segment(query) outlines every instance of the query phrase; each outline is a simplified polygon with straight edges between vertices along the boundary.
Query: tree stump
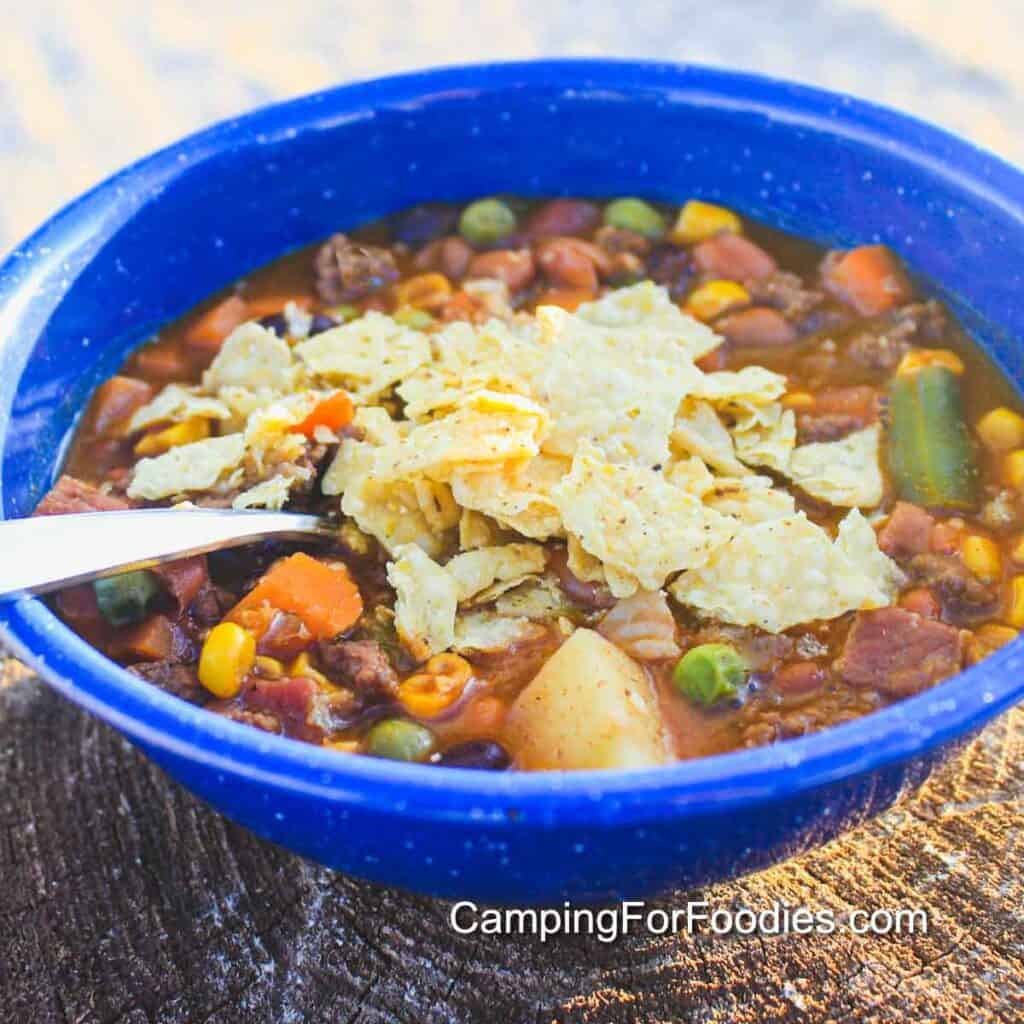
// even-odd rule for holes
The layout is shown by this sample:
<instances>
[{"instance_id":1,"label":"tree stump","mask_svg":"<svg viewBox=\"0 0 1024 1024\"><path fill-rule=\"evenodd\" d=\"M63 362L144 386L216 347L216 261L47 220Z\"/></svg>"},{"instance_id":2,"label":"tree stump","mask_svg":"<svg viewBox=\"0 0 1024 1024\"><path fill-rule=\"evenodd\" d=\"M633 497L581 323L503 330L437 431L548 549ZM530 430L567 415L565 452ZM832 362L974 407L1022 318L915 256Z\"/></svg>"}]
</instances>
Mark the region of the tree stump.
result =
<instances>
[{"instance_id":1,"label":"tree stump","mask_svg":"<svg viewBox=\"0 0 1024 1024\"><path fill-rule=\"evenodd\" d=\"M448 925L449 904L363 883L311 864L232 825L169 780L116 733L51 692L28 670L8 659L0 692L0 873L0 1020L38 1024L193 1024L231 1022L551 1022L710 1021L736 1024L793 1021L1019 1021L1024 1013L1024 844L1019 811L1024 782L1024 710L1006 714L913 798L848 837L761 874L699 893L715 907L767 908L775 900L819 910L922 908L931 916L927 935L865 937L840 927L833 935L634 934L610 944L582 935L548 939L457 935ZM676 893L658 902L665 908L680 907L699 894Z\"/></svg>"}]
</instances>

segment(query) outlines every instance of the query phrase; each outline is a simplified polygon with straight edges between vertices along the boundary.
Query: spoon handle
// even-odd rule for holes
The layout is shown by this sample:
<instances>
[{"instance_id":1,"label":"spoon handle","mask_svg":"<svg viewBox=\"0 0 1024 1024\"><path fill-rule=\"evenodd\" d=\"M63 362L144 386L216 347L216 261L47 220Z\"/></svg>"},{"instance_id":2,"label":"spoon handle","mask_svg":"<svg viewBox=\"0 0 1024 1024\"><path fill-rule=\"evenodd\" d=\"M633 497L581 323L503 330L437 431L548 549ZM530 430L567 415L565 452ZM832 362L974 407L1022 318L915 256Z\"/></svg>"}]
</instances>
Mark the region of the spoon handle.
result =
<instances>
[{"instance_id":1,"label":"spoon handle","mask_svg":"<svg viewBox=\"0 0 1024 1024\"><path fill-rule=\"evenodd\" d=\"M315 536L336 536L336 529L317 516L284 512L205 509L142 509L47 516L0 521L0 601L41 593L134 569L149 568L162 562L265 539L300 539Z\"/></svg>"}]
</instances>

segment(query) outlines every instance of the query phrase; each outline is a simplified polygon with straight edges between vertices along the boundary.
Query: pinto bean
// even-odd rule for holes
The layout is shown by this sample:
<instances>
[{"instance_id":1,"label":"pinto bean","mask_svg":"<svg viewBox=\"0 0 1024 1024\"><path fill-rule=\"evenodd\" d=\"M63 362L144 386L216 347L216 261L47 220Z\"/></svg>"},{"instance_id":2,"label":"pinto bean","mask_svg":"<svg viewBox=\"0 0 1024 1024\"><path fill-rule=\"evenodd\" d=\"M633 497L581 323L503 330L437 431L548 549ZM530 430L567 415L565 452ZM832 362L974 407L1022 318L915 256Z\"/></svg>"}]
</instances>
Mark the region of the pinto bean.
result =
<instances>
[{"instance_id":1,"label":"pinto bean","mask_svg":"<svg viewBox=\"0 0 1024 1024\"><path fill-rule=\"evenodd\" d=\"M596 296L596 292L585 288L553 288L545 291L536 299L536 306L552 305L561 307L573 313L582 303L592 301Z\"/></svg>"},{"instance_id":2,"label":"pinto bean","mask_svg":"<svg viewBox=\"0 0 1024 1024\"><path fill-rule=\"evenodd\" d=\"M559 236L537 244L537 262L548 279L557 288L578 288L597 291L599 276L606 276L612 269L611 261L606 253L597 246L580 239Z\"/></svg>"},{"instance_id":3,"label":"pinto bean","mask_svg":"<svg viewBox=\"0 0 1024 1024\"><path fill-rule=\"evenodd\" d=\"M773 685L782 693L788 695L800 695L808 693L821 687L824 683L826 674L823 668L811 660L787 663L781 667L773 675Z\"/></svg>"},{"instance_id":4,"label":"pinto bean","mask_svg":"<svg viewBox=\"0 0 1024 1024\"><path fill-rule=\"evenodd\" d=\"M529 216L522 230L522 238L531 241L550 236L585 235L594 230L601 222L601 210L594 204L583 200L571 199L555 199L540 206Z\"/></svg>"},{"instance_id":5,"label":"pinto bean","mask_svg":"<svg viewBox=\"0 0 1024 1024\"><path fill-rule=\"evenodd\" d=\"M692 257L697 268L701 273L710 277L744 282L768 277L778 269L775 260L764 250L743 236L731 233L722 233L697 244L692 250Z\"/></svg>"},{"instance_id":6,"label":"pinto bean","mask_svg":"<svg viewBox=\"0 0 1024 1024\"><path fill-rule=\"evenodd\" d=\"M467 279L491 278L503 281L512 293L519 291L527 286L534 278L536 271L534 259L530 249L519 249L497 250L481 253L473 257L466 273Z\"/></svg>"},{"instance_id":7,"label":"pinto bean","mask_svg":"<svg viewBox=\"0 0 1024 1024\"><path fill-rule=\"evenodd\" d=\"M460 236L448 236L429 243L417 254L413 262L414 267L420 271L438 271L451 280L460 281L466 273L474 254L472 247Z\"/></svg>"},{"instance_id":8,"label":"pinto bean","mask_svg":"<svg viewBox=\"0 0 1024 1024\"><path fill-rule=\"evenodd\" d=\"M736 347L772 347L788 345L797 340L797 333L793 326L776 310L764 307L754 307L720 318L714 325L715 329Z\"/></svg>"},{"instance_id":9,"label":"pinto bean","mask_svg":"<svg viewBox=\"0 0 1024 1024\"><path fill-rule=\"evenodd\" d=\"M594 242L610 254L622 254L626 253L641 256L647 255L651 250L651 242L642 235L632 230L606 225L598 230L594 237Z\"/></svg>"}]
</instances>

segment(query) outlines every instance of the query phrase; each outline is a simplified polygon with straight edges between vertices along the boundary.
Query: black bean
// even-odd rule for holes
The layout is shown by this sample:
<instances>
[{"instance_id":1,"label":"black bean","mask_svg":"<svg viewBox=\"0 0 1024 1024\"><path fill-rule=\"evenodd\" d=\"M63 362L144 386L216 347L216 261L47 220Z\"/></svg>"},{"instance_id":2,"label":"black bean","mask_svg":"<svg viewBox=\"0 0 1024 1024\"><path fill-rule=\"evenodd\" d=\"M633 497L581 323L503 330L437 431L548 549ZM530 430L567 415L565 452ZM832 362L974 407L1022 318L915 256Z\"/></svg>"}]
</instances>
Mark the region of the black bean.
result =
<instances>
[{"instance_id":1,"label":"black bean","mask_svg":"<svg viewBox=\"0 0 1024 1024\"><path fill-rule=\"evenodd\" d=\"M338 322L331 317L321 313L316 313L312 317L308 334L309 337L319 334L338 326Z\"/></svg>"},{"instance_id":2,"label":"black bean","mask_svg":"<svg viewBox=\"0 0 1024 1024\"><path fill-rule=\"evenodd\" d=\"M477 741L463 742L442 753L439 763L445 766L497 771L508 769L511 762L510 756L502 746L494 741Z\"/></svg>"},{"instance_id":3,"label":"black bean","mask_svg":"<svg viewBox=\"0 0 1024 1024\"><path fill-rule=\"evenodd\" d=\"M278 337L285 337L288 332L288 327L286 318L282 313L278 313L262 317L258 322L262 326L273 331Z\"/></svg>"},{"instance_id":4,"label":"black bean","mask_svg":"<svg viewBox=\"0 0 1024 1024\"><path fill-rule=\"evenodd\" d=\"M458 215L457 208L441 204L423 204L412 208L396 216L392 224L392 230L395 240L417 249L438 238L453 233Z\"/></svg>"},{"instance_id":5,"label":"black bean","mask_svg":"<svg viewBox=\"0 0 1024 1024\"><path fill-rule=\"evenodd\" d=\"M668 245L663 245L654 249L647 262L647 271L651 279L667 288L672 298L677 301L685 297L694 276L693 266L687 251Z\"/></svg>"}]
</instances>

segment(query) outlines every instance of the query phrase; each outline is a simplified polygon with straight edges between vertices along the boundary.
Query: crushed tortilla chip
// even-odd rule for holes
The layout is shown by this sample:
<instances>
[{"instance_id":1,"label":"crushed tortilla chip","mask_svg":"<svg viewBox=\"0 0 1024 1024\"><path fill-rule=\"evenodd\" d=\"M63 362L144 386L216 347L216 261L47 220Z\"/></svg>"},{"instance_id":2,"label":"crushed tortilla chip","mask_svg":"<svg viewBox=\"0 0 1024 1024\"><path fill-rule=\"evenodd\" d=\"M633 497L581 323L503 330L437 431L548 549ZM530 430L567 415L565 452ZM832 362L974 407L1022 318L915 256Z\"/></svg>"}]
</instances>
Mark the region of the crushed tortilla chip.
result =
<instances>
[{"instance_id":1,"label":"crushed tortilla chip","mask_svg":"<svg viewBox=\"0 0 1024 1024\"><path fill-rule=\"evenodd\" d=\"M210 438L172 448L159 456L141 459L135 466L131 483L127 490L128 497L135 499L157 500L185 493L211 490L232 470L238 466L245 454L245 442L242 434L232 434Z\"/></svg>"},{"instance_id":2,"label":"crushed tortilla chip","mask_svg":"<svg viewBox=\"0 0 1024 1024\"><path fill-rule=\"evenodd\" d=\"M537 620L542 620L563 614L572 608L572 604L566 597L557 579L549 574L536 577L532 577L501 594L494 603L496 613L503 616L522 617Z\"/></svg>"},{"instance_id":3,"label":"crushed tortilla chip","mask_svg":"<svg viewBox=\"0 0 1024 1024\"><path fill-rule=\"evenodd\" d=\"M150 401L135 411L129 422L129 432L137 432L160 423L182 422L195 418L226 420L231 416L231 410L220 400L201 394L198 387L168 384Z\"/></svg>"},{"instance_id":4,"label":"crushed tortilla chip","mask_svg":"<svg viewBox=\"0 0 1024 1024\"><path fill-rule=\"evenodd\" d=\"M739 477L751 473L750 469L737 459L732 437L715 410L708 402L696 400L686 400L675 418L671 434L671 441L674 449L697 456L717 471L729 476Z\"/></svg>"},{"instance_id":5,"label":"crushed tortilla chip","mask_svg":"<svg viewBox=\"0 0 1024 1024\"><path fill-rule=\"evenodd\" d=\"M458 600L458 583L452 575L433 560L417 544L400 545L394 552L394 560L387 565L388 580L396 592L395 625L401 642L414 657L421 660L451 648L455 640L455 618Z\"/></svg>"},{"instance_id":6,"label":"crushed tortilla chip","mask_svg":"<svg viewBox=\"0 0 1024 1024\"><path fill-rule=\"evenodd\" d=\"M848 611L881 607L891 603L891 573L874 555L856 560L850 557L851 537L833 543L826 532L800 512L794 515L742 527L730 540L716 548L705 565L680 575L670 586L671 593L681 604L695 608L706 616L737 625L750 625L776 634L798 624L836 617ZM858 544L866 547L863 534L854 523L853 536Z\"/></svg>"},{"instance_id":7,"label":"crushed tortilla chip","mask_svg":"<svg viewBox=\"0 0 1024 1024\"><path fill-rule=\"evenodd\" d=\"M873 508L881 502L884 490L879 453L882 427L877 423L837 441L813 443L797 447L792 454L786 473L791 480L809 495L835 506Z\"/></svg>"},{"instance_id":8,"label":"crushed tortilla chip","mask_svg":"<svg viewBox=\"0 0 1024 1024\"><path fill-rule=\"evenodd\" d=\"M543 572L546 561L544 549L538 544L520 543L483 548L458 554L447 563L445 568L455 579L458 585L460 604L484 592L495 583L509 584L505 589L519 584L528 577Z\"/></svg>"},{"instance_id":9,"label":"crushed tortilla chip","mask_svg":"<svg viewBox=\"0 0 1024 1024\"><path fill-rule=\"evenodd\" d=\"M736 371L717 371L705 374L698 380L692 394L716 405L740 402L760 404L774 401L785 393L787 384L786 377L762 367L751 365Z\"/></svg>"},{"instance_id":10,"label":"crushed tortilla chip","mask_svg":"<svg viewBox=\"0 0 1024 1024\"><path fill-rule=\"evenodd\" d=\"M460 408L441 418L416 425L406 437L377 451L374 464L374 474L385 480L395 480L421 474L442 482L450 480L456 466L482 466L530 458L539 452L539 437L543 435L547 422L543 408L528 400L521 399L522 406L515 410L507 405L504 410L488 412L469 406ZM474 399L482 401L479 393Z\"/></svg>"},{"instance_id":11,"label":"crushed tortilla chip","mask_svg":"<svg viewBox=\"0 0 1024 1024\"><path fill-rule=\"evenodd\" d=\"M424 333L406 327L390 317L372 310L355 320L320 333L296 346L295 352L314 376L345 386L356 401L368 403L431 359L430 342Z\"/></svg>"},{"instance_id":12,"label":"crushed tortilla chip","mask_svg":"<svg viewBox=\"0 0 1024 1024\"><path fill-rule=\"evenodd\" d=\"M552 489L568 471L571 460L542 454L526 461L479 469L459 467L452 472L452 486L456 501L463 507L487 514L502 526L534 539L545 539L559 535L562 530L561 515L551 496Z\"/></svg>"},{"instance_id":13,"label":"crushed tortilla chip","mask_svg":"<svg viewBox=\"0 0 1024 1024\"><path fill-rule=\"evenodd\" d=\"M578 317L597 325L612 328L633 328L639 331L656 332L672 339L693 361L721 346L723 339L704 324L685 313L672 301L666 288L647 280L634 285L614 290L594 301L582 304L575 313Z\"/></svg>"},{"instance_id":14,"label":"crushed tortilla chip","mask_svg":"<svg viewBox=\"0 0 1024 1024\"><path fill-rule=\"evenodd\" d=\"M788 492L774 488L771 478L761 476L748 476L740 478L716 477L712 488L703 495L704 502L719 512L750 524L792 516L796 511L795 501Z\"/></svg>"},{"instance_id":15,"label":"crushed tortilla chip","mask_svg":"<svg viewBox=\"0 0 1024 1024\"><path fill-rule=\"evenodd\" d=\"M543 445L545 453L571 457L581 442L592 443L603 449L611 460L651 466L665 462L669 456L668 439L677 407L701 373L679 343L659 332L638 333L630 329L598 326L557 307L541 307L536 314L551 352L533 382L534 395L551 412L552 428Z\"/></svg>"},{"instance_id":16,"label":"crushed tortilla chip","mask_svg":"<svg viewBox=\"0 0 1024 1024\"><path fill-rule=\"evenodd\" d=\"M667 482L662 474L651 469L610 463L594 445L581 444L569 474L554 490L553 496L568 532L577 538L584 549L603 564L610 588L618 596L629 596L637 582L642 589L658 590L670 574L704 563L711 551L732 534L734 522L702 504L700 500Z\"/></svg>"},{"instance_id":17,"label":"crushed tortilla chip","mask_svg":"<svg viewBox=\"0 0 1024 1024\"><path fill-rule=\"evenodd\" d=\"M281 475L277 475L258 484L236 496L232 503L232 507L237 510L259 507L275 510L281 510L288 500L290 488L296 482L298 478Z\"/></svg>"},{"instance_id":18,"label":"crushed tortilla chip","mask_svg":"<svg viewBox=\"0 0 1024 1024\"><path fill-rule=\"evenodd\" d=\"M526 617L506 617L484 610L459 614L456 619L453 649L461 653L491 653L505 649L515 644L538 638L544 634L544 628Z\"/></svg>"},{"instance_id":19,"label":"crushed tortilla chip","mask_svg":"<svg viewBox=\"0 0 1024 1024\"><path fill-rule=\"evenodd\" d=\"M203 387L213 393L224 387L240 387L253 392L265 388L282 393L292 390L296 383L292 354L288 344L273 331L255 322L250 321L239 326L226 339L212 363L203 376Z\"/></svg>"},{"instance_id":20,"label":"crushed tortilla chip","mask_svg":"<svg viewBox=\"0 0 1024 1024\"><path fill-rule=\"evenodd\" d=\"M744 464L772 469L783 473L787 472L796 443L796 425L794 413L777 404L772 404L750 410L734 427L732 434L737 456Z\"/></svg>"},{"instance_id":21,"label":"crushed tortilla chip","mask_svg":"<svg viewBox=\"0 0 1024 1024\"><path fill-rule=\"evenodd\" d=\"M458 527L459 548L463 551L469 551L494 545L499 535L499 529L495 523L486 516L469 508L464 507L461 512Z\"/></svg>"}]
</instances>

